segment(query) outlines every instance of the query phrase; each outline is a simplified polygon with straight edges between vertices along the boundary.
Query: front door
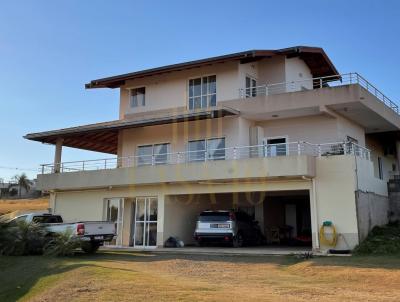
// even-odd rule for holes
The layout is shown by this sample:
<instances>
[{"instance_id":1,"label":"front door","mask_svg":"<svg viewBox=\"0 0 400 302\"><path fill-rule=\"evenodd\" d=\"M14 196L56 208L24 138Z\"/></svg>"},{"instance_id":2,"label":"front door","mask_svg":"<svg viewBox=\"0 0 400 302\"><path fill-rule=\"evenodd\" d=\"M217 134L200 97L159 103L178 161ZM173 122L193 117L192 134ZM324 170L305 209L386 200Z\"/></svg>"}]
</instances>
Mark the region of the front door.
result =
<instances>
[{"instance_id":1,"label":"front door","mask_svg":"<svg viewBox=\"0 0 400 302\"><path fill-rule=\"evenodd\" d=\"M156 197L139 197L135 199L134 224L134 232L133 239L134 247L156 247L157 243L157 227L158 205L158 201Z\"/></svg>"}]
</instances>

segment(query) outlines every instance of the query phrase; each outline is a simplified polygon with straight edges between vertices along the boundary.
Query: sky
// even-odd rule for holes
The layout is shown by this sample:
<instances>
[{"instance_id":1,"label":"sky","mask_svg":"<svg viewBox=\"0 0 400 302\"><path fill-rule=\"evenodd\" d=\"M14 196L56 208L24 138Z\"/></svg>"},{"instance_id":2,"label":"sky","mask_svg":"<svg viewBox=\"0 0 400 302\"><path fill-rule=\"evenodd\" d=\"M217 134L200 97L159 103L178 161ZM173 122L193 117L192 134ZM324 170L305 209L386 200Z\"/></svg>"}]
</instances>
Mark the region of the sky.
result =
<instances>
[{"instance_id":1,"label":"sky","mask_svg":"<svg viewBox=\"0 0 400 302\"><path fill-rule=\"evenodd\" d=\"M398 71L400 66L398 54L400 47L400 1L338 0L294 1L240 1L230 0L174 1L112 1L52 0L12 1L0 0L0 177L7 181L16 174L24 172L33 179L40 164L51 163L54 157L54 146L22 139L24 134L118 119L119 95L117 89L97 89L85 90L84 85L94 79L171 64L252 49L276 49L299 45L323 47L341 74L357 71L375 85L394 101L400 100L400 89ZM63 161L69 161L109 157L103 154L63 147Z\"/></svg>"}]
</instances>

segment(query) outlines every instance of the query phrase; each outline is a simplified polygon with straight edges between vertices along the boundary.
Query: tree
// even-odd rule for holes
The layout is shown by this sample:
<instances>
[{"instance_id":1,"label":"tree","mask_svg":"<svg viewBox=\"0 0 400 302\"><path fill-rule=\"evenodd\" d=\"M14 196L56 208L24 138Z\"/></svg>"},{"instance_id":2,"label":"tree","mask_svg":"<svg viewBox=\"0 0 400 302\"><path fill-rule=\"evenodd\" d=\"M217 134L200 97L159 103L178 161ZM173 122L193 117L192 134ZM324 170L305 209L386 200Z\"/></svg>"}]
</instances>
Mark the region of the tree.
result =
<instances>
[{"instance_id":1,"label":"tree","mask_svg":"<svg viewBox=\"0 0 400 302\"><path fill-rule=\"evenodd\" d=\"M32 181L28 179L27 175L24 173L20 174L22 175L15 175L14 178L16 181L19 187L19 197L21 197L22 192L22 188L26 190L26 192L28 192L32 184Z\"/></svg>"}]
</instances>

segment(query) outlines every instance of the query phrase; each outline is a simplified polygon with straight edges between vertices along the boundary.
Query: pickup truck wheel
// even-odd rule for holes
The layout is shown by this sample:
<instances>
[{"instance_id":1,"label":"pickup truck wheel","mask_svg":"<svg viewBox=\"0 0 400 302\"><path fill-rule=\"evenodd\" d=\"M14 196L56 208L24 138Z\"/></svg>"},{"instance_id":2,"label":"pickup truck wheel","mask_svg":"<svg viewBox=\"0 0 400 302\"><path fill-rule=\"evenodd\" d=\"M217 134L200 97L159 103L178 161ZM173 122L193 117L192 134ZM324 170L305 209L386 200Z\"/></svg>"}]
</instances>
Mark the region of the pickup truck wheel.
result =
<instances>
[{"instance_id":1,"label":"pickup truck wheel","mask_svg":"<svg viewBox=\"0 0 400 302\"><path fill-rule=\"evenodd\" d=\"M99 249L100 245L99 243L91 242L85 242L84 244L83 242L81 247L84 252L89 254L93 254L94 253Z\"/></svg>"},{"instance_id":2,"label":"pickup truck wheel","mask_svg":"<svg viewBox=\"0 0 400 302\"><path fill-rule=\"evenodd\" d=\"M242 234L240 233L238 233L233 239L233 247L238 248L238 247L242 247L244 243L244 239Z\"/></svg>"}]
</instances>

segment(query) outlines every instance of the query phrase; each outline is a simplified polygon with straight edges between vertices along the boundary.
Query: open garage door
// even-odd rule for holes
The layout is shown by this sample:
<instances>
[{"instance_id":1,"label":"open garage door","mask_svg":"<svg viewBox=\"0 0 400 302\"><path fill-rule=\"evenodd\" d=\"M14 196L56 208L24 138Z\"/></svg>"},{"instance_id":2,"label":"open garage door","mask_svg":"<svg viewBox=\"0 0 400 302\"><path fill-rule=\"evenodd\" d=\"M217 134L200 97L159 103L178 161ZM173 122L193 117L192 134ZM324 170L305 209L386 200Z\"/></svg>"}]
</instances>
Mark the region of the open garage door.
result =
<instances>
[{"instance_id":1,"label":"open garage door","mask_svg":"<svg viewBox=\"0 0 400 302\"><path fill-rule=\"evenodd\" d=\"M257 222L261 230L265 237L265 244L270 245L279 245L283 246L298 245L311 246L311 226L310 199L308 191L281 191L277 192L242 192L182 195L172 195L166 196L164 214L164 231L163 238L165 240L172 236L180 238L187 245L194 245L195 241L193 237L196 226L197 218L202 211L209 210L232 210L244 212Z\"/></svg>"}]
</instances>

